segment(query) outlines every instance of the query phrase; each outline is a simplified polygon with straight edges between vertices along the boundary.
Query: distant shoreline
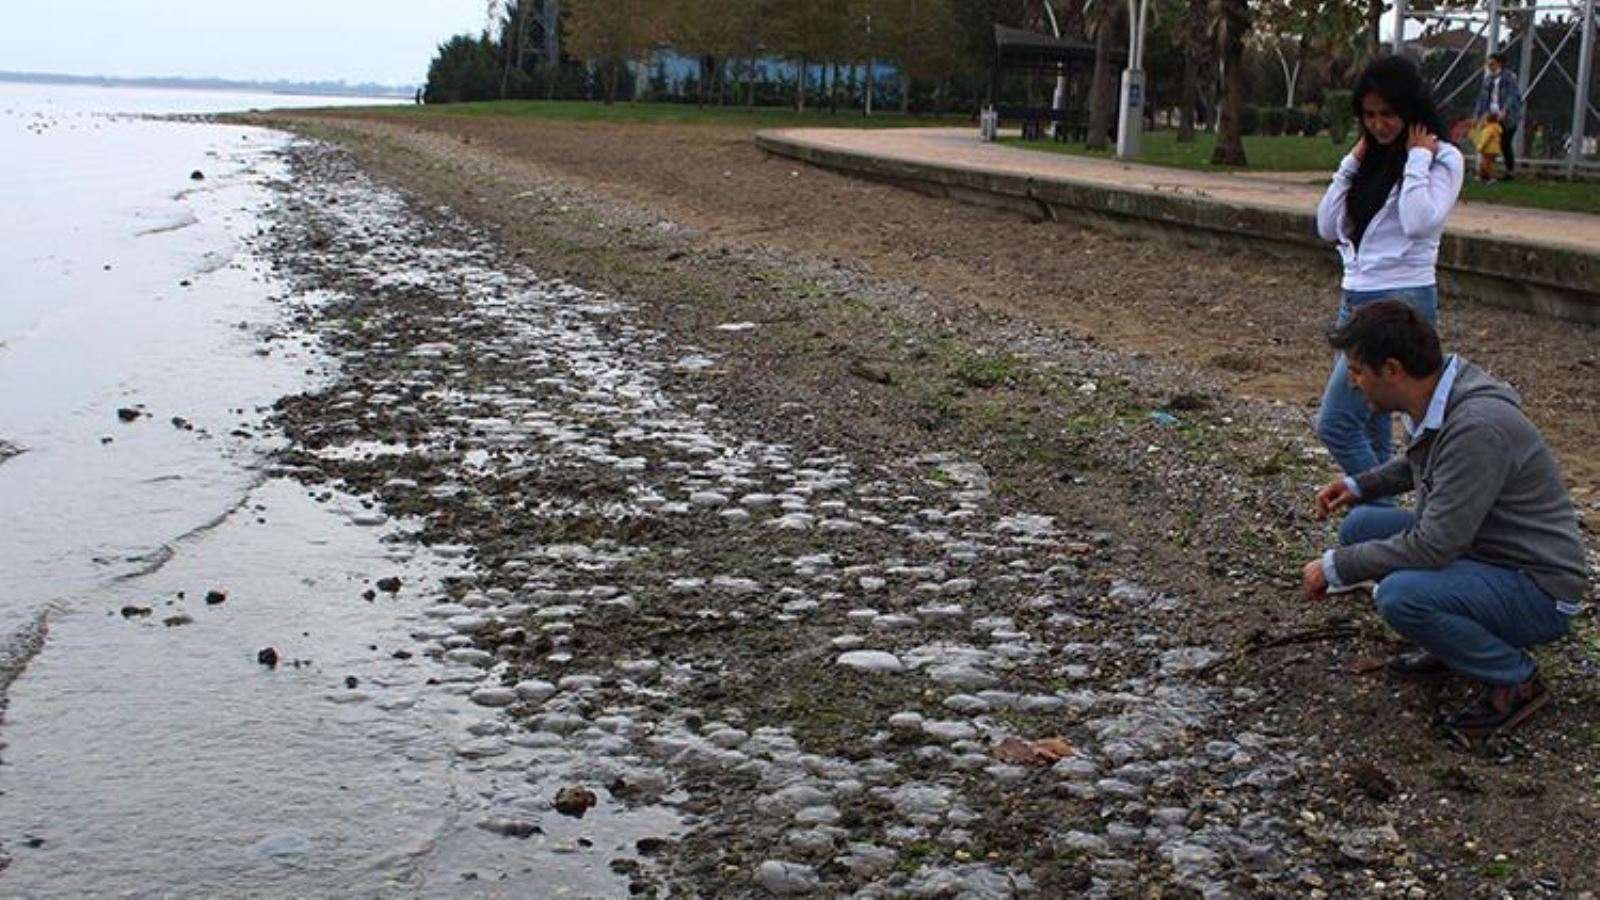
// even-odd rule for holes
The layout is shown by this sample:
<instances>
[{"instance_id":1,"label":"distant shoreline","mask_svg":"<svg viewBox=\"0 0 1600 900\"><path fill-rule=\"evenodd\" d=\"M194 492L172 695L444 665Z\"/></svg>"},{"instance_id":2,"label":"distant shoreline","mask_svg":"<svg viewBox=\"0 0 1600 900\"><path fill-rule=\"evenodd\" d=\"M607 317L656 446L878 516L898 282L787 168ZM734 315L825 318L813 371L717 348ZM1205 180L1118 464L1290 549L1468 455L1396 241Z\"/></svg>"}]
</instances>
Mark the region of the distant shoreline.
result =
<instances>
[{"instance_id":1,"label":"distant shoreline","mask_svg":"<svg viewBox=\"0 0 1600 900\"><path fill-rule=\"evenodd\" d=\"M416 85L400 86L369 84L347 84L335 82L241 81L215 78L86 76L44 73L0 72L0 83L14 83L106 87L130 87L242 92L340 97L411 98L416 90Z\"/></svg>"}]
</instances>

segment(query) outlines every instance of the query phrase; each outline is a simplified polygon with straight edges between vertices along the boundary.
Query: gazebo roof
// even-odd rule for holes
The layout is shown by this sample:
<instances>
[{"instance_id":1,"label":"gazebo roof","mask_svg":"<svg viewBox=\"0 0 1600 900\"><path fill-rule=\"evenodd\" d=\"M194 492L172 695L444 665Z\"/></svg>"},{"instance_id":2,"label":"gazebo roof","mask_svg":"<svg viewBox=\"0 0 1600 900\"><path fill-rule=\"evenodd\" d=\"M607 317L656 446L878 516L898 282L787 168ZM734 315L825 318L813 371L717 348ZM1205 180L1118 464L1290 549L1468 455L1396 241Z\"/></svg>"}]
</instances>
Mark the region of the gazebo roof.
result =
<instances>
[{"instance_id":1,"label":"gazebo roof","mask_svg":"<svg viewBox=\"0 0 1600 900\"><path fill-rule=\"evenodd\" d=\"M1095 47L1092 43L1068 38L1059 38L1038 32L997 24L994 28L997 64L1004 69L1042 69L1055 70L1058 66L1092 65L1095 58ZM1126 51L1114 50L1112 54L1113 63L1119 63L1126 59Z\"/></svg>"}]
</instances>

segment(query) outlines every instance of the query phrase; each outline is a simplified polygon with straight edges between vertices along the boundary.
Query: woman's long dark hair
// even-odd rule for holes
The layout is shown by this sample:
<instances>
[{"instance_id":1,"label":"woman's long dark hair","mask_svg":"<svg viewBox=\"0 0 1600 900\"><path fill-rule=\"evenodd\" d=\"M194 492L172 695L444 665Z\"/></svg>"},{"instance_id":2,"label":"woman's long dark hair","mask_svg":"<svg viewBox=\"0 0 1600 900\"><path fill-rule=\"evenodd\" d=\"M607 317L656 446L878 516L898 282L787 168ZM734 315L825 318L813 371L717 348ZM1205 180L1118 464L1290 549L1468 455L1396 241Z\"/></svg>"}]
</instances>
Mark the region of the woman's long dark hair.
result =
<instances>
[{"instance_id":1,"label":"woman's long dark hair","mask_svg":"<svg viewBox=\"0 0 1600 900\"><path fill-rule=\"evenodd\" d=\"M1391 55L1378 58L1364 68L1353 87L1353 112L1366 139L1366 149L1346 200L1347 216L1351 224L1353 240L1358 243L1369 222L1382 206L1402 176L1408 153L1407 132L1414 123L1425 126L1442 142L1448 135L1430 91L1417 66L1405 57ZM1397 112L1403 123L1402 134L1388 146L1383 145L1366 129L1362 114L1364 97L1375 93Z\"/></svg>"}]
</instances>

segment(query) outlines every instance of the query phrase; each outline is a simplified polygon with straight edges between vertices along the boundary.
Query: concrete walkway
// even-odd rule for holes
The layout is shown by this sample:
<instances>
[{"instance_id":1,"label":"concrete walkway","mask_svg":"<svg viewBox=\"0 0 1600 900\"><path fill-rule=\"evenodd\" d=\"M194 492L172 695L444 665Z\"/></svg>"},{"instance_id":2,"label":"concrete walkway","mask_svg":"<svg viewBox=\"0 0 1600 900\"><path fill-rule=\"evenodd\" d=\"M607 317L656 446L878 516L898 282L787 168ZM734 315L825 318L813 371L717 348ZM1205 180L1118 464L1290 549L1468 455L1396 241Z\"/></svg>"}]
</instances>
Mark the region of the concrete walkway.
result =
<instances>
[{"instance_id":1,"label":"concrete walkway","mask_svg":"<svg viewBox=\"0 0 1600 900\"><path fill-rule=\"evenodd\" d=\"M823 147L870 154L885 158L974 170L1007 172L1031 177L1081 181L1128 190L1189 194L1229 202L1257 205L1281 210L1314 212L1330 172L1287 173L1283 172L1243 173L1194 171L1031 150L979 141L975 129L931 129L909 128L885 130L841 129L789 129L774 134ZM1600 216L1479 203L1461 202L1450 216L1449 230L1526 240L1600 253Z\"/></svg>"},{"instance_id":2,"label":"concrete walkway","mask_svg":"<svg viewBox=\"0 0 1600 900\"><path fill-rule=\"evenodd\" d=\"M1030 150L979 141L975 129L788 129L761 133L756 142L765 150L842 171L880 178L973 201L1040 207L1051 217L1127 227L1138 222L1185 238L1202 231L1214 242L1223 234L1256 242L1284 243L1331 257L1331 250L1313 237L1314 212L1328 173L1216 173L1159 167ZM1457 283L1446 286L1488 301L1600 324L1600 216L1463 202L1452 212L1440 264Z\"/></svg>"}]
</instances>

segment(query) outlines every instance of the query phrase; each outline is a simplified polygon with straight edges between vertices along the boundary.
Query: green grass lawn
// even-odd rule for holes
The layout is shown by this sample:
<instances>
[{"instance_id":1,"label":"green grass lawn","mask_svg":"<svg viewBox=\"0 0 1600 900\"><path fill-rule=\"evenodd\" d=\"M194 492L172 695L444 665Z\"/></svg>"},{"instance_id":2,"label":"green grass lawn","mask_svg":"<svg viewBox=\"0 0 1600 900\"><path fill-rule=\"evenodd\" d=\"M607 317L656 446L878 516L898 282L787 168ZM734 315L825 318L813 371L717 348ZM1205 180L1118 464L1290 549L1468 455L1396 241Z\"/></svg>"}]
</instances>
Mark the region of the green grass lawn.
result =
<instances>
[{"instance_id":1,"label":"green grass lawn","mask_svg":"<svg viewBox=\"0 0 1600 900\"><path fill-rule=\"evenodd\" d=\"M1324 134L1313 137L1294 136L1274 137L1255 135L1243 138L1249 166L1244 168L1211 165L1210 160L1217 136L1200 132L1195 143L1177 143L1175 131L1146 133L1140 163L1196 170L1219 171L1285 171L1319 173L1319 182L1338 165L1350 142L1335 144ZM1513 182L1479 183L1469 175L1462 197L1467 201L1600 214L1600 182L1588 181L1537 180L1523 175ZM1025 142L1009 136L1000 142L1027 150L1104 158L1111 157L1111 151L1092 151L1080 144L1045 141Z\"/></svg>"},{"instance_id":2,"label":"green grass lawn","mask_svg":"<svg viewBox=\"0 0 1600 900\"><path fill-rule=\"evenodd\" d=\"M968 116L908 116L891 111L881 111L868 118L856 110L841 109L833 114L825 108L810 108L802 115L789 108L732 106L699 108L691 104L619 102L609 106L599 102L572 101L487 101L483 102L383 108L402 116L449 117L496 117L529 118L582 122L653 123L741 126L756 128L798 127L802 126L864 128L921 127L962 125L971 123Z\"/></svg>"},{"instance_id":3,"label":"green grass lawn","mask_svg":"<svg viewBox=\"0 0 1600 900\"><path fill-rule=\"evenodd\" d=\"M1600 215L1600 182L1590 181L1569 182L1560 180L1534 180L1520 174L1514 181L1485 184L1469 179L1463 190L1463 196L1467 201L1531 207Z\"/></svg>"},{"instance_id":4,"label":"green grass lawn","mask_svg":"<svg viewBox=\"0 0 1600 900\"><path fill-rule=\"evenodd\" d=\"M1212 165L1210 161L1216 142L1215 134L1199 133L1193 143L1178 143L1175 131L1158 131L1145 134L1139 162L1187 169L1220 171L1286 171L1331 172L1348 149L1349 143L1334 145L1325 134L1314 137L1268 137L1256 135L1243 137L1245 151L1250 164L1246 170ZM1031 150L1104 158L1112 157L1112 150L1093 151L1078 143L1047 141L1025 142L1013 137L1002 138L1002 143Z\"/></svg>"}]
</instances>

